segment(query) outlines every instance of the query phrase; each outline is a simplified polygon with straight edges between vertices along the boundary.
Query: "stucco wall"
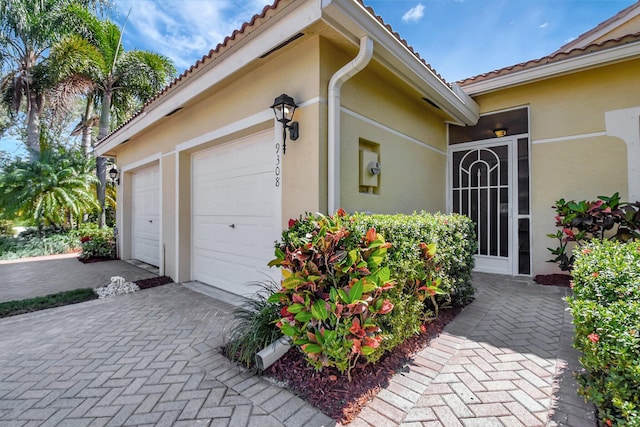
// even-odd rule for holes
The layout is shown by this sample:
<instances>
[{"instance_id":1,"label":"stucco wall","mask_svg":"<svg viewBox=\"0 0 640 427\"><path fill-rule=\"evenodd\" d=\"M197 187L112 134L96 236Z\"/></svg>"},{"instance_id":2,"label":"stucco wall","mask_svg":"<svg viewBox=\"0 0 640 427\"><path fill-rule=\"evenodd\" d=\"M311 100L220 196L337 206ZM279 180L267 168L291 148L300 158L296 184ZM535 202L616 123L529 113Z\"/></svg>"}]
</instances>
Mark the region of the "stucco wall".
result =
<instances>
[{"instance_id":1,"label":"stucco wall","mask_svg":"<svg viewBox=\"0 0 640 427\"><path fill-rule=\"evenodd\" d=\"M624 200L627 196L627 181L626 145L622 140L605 135L605 112L640 105L640 88L637 71L640 67L640 59L504 90L475 98L484 113L526 105L530 106L531 173L532 199L532 238L533 274L559 272L554 264L545 262L551 256L546 248L556 245L546 234L555 232L552 205L560 198L581 200L586 199L592 200L601 195L610 195L618 190Z\"/></svg>"},{"instance_id":2,"label":"stucco wall","mask_svg":"<svg viewBox=\"0 0 640 427\"><path fill-rule=\"evenodd\" d=\"M418 94L389 74L383 74L380 66L372 62L362 71L346 82L342 87L341 100L343 110L341 114L340 166L341 189L340 206L350 212L354 211L384 213L410 213L414 211L445 211L446 137L446 126L444 120L434 114ZM382 168L378 194L368 194L360 191L359 180L359 150L362 139L368 143L379 144L379 158ZM326 85L334 72L354 58L356 52L346 53L325 40L321 48L323 72L322 76ZM321 91L327 91L324 84Z\"/></svg>"},{"instance_id":3,"label":"stucco wall","mask_svg":"<svg viewBox=\"0 0 640 427\"><path fill-rule=\"evenodd\" d=\"M227 80L198 96L197 100L111 151L121 169L134 165L145 166L147 159L162 157L161 168L163 201L162 212L162 235L165 248L165 274L177 280L188 280L190 273L190 256L191 240L190 205L191 153L277 126L276 131L281 132L281 125L275 122L270 106L278 95L286 93L293 97L298 104L311 100L307 105L297 110L295 118L300 124L300 137L298 141L287 141L287 153L282 157L283 201L283 226L289 217L296 217L303 212L321 210L320 186L326 188L326 171L320 169L319 110L317 101L319 86L319 37L310 37L247 66L249 70L237 73L237 78ZM118 201L123 232L130 234L131 197L126 173ZM226 129L253 116L252 121L232 132L219 134L220 129ZM131 255L129 238L123 239L122 255L126 257ZM196 145L176 153L176 145L198 141ZM210 138L202 138L206 134L217 135Z\"/></svg>"}]
</instances>

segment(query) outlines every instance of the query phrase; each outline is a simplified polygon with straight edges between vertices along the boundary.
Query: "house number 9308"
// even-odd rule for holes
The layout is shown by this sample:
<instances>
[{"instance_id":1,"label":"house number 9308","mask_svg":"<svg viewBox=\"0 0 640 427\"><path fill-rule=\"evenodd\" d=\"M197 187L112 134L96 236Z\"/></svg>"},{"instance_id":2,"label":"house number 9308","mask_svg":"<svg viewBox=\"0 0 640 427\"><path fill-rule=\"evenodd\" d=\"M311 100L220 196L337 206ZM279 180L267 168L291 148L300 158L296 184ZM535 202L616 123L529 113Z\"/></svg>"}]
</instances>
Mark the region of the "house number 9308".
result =
<instances>
[{"instance_id":1,"label":"house number 9308","mask_svg":"<svg viewBox=\"0 0 640 427\"><path fill-rule=\"evenodd\" d=\"M278 187L280 186L280 176L281 172L280 167L280 157L279 152L280 144L276 142L276 151L275 172L275 186Z\"/></svg>"}]
</instances>

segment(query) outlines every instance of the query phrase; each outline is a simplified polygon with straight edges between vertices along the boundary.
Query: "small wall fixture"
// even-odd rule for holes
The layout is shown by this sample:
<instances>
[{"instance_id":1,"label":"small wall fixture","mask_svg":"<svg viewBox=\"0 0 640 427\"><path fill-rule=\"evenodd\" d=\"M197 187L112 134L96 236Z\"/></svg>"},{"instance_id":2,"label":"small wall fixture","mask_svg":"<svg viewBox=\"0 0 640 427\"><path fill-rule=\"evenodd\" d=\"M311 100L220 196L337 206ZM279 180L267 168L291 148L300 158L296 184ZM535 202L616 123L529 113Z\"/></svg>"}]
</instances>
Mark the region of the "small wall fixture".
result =
<instances>
[{"instance_id":1,"label":"small wall fixture","mask_svg":"<svg viewBox=\"0 0 640 427\"><path fill-rule=\"evenodd\" d=\"M298 122L292 122L295 111L298 106L295 103L294 99L284 93L274 100L274 104L270 107L274 110L276 120L282 123L283 127L283 154L286 154L286 130L289 129L290 139L293 141L297 140L299 136L299 126Z\"/></svg>"},{"instance_id":2,"label":"small wall fixture","mask_svg":"<svg viewBox=\"0 0 640 427\"><path fill-rule=\"evenodd\" d=\"M117 169L114 164L108 173L110 178L112 182L116 183L116 185L119 185L119 173Z\"/></svg>"},{"instance_id":3,"label":"small wall fixture","mask_svg":"<svg viewBox=\"0 0 640 427\"><path fill-rule=\"evenodd\" d=\"M493 129L493 131L496 137L500 138L506 136L507 134L507 129L505 128L496 128L498 129Z\"/></svg>"}]
</instances>

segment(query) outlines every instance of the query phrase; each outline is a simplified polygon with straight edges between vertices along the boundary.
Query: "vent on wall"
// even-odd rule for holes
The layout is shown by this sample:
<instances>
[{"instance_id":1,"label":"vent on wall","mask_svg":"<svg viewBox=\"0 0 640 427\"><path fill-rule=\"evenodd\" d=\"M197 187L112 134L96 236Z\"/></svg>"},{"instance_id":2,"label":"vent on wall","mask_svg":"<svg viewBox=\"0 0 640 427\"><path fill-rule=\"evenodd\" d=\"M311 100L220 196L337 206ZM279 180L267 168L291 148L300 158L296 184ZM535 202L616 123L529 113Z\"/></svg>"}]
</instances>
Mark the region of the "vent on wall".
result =
<instances>
[{"instance_id":1,"label":"vent on wall","mask_svg":"<svg viewBox=\"0 0 640 427\"><path fill-rule=\"evenodd\" d=\"M291 43L304 35L303 33L298 33L292 37L260 56L260 60L268 56L278 50Z\"/></svg>"},{"instance_id":2,"label":"vent on wall","mask_svg":"<svg viewBox=\"0 0 640 427\"><path fill-rule=\"evenodd\" d=\"M425 97L423 98L422 99L430 105L439 110L441 110L441 108L439 106L429 99Z\"/></svg>"}]
</instances>

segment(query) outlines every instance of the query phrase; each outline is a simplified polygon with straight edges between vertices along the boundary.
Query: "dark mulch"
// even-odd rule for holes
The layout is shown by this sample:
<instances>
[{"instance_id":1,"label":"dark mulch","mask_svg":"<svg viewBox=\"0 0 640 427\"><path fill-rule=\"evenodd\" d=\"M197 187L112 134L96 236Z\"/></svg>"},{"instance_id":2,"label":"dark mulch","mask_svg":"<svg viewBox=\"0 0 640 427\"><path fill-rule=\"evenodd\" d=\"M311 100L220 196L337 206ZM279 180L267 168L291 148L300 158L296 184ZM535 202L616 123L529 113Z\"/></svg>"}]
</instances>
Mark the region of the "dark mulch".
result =
<instances>
[{"instance_id":1,"label":"dark mulch","mask_svg":"<svg viewBox=\"0 0 640 427\"><path fill-rule=\"evenodd\" d=\"M78 260L83 263L86 264L99 262L116 260L119 258L105 257L95 257L84 259L83 259L79 257Z\"/></svg>"},{"instance_id":2,"label":"dark mulch","mask_svg":"<svg viewBox=\"0 0 640 427\"><path fill-rule=\"evenodd\" d=\"M556 286L565 287L570 287L572 278L572 276L565 274L550 274L546 275L537 275L534 277L534 281L539 284L544 285Z\"/></svg>"},{"instance_id":3,"label":"dark mulch","mask_svg":"<svg viewBox=\"0 0 640 427\"><path fill-rule=\"evenodd\" d=\"M134 282L141 290L155 287L166 284L173 283L173 281L170 277L166 276L161 276L157 277L154 277L146 279L142 279Z\"/></svg>"},{"instance_id":4,"label":"dark mulch","mask_svg":"<svg viewBox=\"0 0 640 427\"><path fill-rule=\"evenodd\" d=\"M441 310L438 319L426 324L422 333L408 340L383 356L375 365L356 366L351 372L352 382L348 381L346 374L342 376L336 369L326 368L319 372L308 366L299 350L292 348L264 374L286 383L288 388L338 422L346 424L352 421L363 408L379 391L387 386L394 374L409 371L412 358L421 350L425 348L433 338L437 337L444 327L460 312L460 308Z\"/></svg>"}]
</instances>

